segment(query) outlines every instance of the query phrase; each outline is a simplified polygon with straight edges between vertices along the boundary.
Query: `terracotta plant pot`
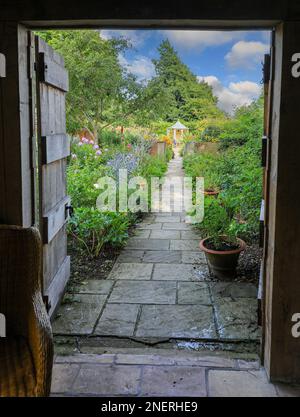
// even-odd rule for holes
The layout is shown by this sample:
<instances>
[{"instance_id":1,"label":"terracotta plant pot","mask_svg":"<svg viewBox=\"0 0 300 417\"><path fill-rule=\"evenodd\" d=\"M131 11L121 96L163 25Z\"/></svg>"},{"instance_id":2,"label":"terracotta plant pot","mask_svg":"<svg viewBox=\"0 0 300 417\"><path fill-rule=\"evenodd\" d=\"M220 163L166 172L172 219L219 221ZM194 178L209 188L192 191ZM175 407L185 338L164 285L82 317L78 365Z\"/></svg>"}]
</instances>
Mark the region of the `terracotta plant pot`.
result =
<instances>
[{"instance_id":1,"label":"terracotta plant pot","mask_svg":"<svg viewBox=\"0 0 300 417\"><path fill-rule=\"evenodd\" d=\"M204 190L204 194L208 196L211 196L218 197L218 196L220 192L221 191L215 190Z\"/></svg>"},{"instance_id":2,"label":"terracotta plant pot","mask_svg":"<svg viewBox=\"0 0 300 417\"><path fill-rule=\"evenodd\" d=\"M239 248L231 250L219 251L207 248L206 244L209 238L201 240L199 247L205 254L209 268L210 272L216 277L221 280L230 280L236 276L236 270L239 256L242 251L245 250L246 246L245 242L237 237L237 241L239 245Z\"/></svg>"}]
</instances>

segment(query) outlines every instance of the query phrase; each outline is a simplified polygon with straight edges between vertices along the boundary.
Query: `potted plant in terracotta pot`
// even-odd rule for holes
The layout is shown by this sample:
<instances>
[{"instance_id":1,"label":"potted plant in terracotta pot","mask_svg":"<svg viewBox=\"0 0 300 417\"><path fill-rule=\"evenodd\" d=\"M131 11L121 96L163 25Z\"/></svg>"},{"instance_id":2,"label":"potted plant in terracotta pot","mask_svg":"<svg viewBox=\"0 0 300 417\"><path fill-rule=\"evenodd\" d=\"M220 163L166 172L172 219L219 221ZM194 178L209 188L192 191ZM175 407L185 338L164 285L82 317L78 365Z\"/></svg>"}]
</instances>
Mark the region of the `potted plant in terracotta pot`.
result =
<instances>
[{"instance_id":1,"label":"potted plant in terracotta pot","mask_svg":"<svg viewBox=\"0 0 300 417\"><path fill-rule=\"evenodd\" d=\"M201 229L204 233L206 237L200 242L200 248L205 254L210 272L216 277L222 280L230 280L236 276L236 270L240 253L247 247L244 241L236 236L236 230L235 226L236 222L230 209L216 199L210 197L205 203L205 217L203 222L201 225Z\"/></svg>"},{"instance_id":2,"label":"potted plant in terracotta pot","mask_svg":"<svg viewBox=\"0 0 300 417\"><path fill-rule=\"evenodd\" d=\"M210 176L206 175L204 178L204 194L207 196L219 197L218 196L220 192L219 187L217 182L212 175Z\"/></svg>"}]
</instances>

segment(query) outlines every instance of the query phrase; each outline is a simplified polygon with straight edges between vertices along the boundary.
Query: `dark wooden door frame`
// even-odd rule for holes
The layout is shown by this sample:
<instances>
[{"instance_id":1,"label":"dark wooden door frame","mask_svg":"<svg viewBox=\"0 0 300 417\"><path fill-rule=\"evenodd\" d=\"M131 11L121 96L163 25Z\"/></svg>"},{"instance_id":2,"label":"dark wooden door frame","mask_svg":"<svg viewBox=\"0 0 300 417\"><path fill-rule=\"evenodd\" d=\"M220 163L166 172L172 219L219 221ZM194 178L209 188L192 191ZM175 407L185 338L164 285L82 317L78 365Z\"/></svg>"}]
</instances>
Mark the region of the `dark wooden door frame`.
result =
<instances>
[{"instance_id":1,"label":"dark wooden door frame","mask_svg":"<svg viewBox=\"0 0 300 417\"><path fill-rule=\"evenodd\" d=\"M296 215L296 202L292 201L287 205L283 203L282 194L278 194L278 189L281 193L289 180L291 186L299 184L299 176L296 172L294 166L300 162L300 150L297 141L289 141L290 151L283 147L283 141L287 140L288 120L291 128L296 130L296 121L286 114L287 108L299 119L293 110L291 99L295 100L296 94L300 93L298 85L288 74L290 64L289 59L293 47L297 53L297 43L300 39L300 22L292 22L292 16L287 15L289 21L283 22L284 16L279 7L272 8L270 2L270 9L261 14L260 18L249 7L245 17L233 19L225 13L222 21L222 11L203 13L205 20L170 19L140 20L137 16L135 20L126 18L116 20L106 15L106 19L93 19L77 16L70 20L60 7L57 12L50 12L51 20L43 19L37 12L30 20L30 13L24 14L22 21L30 28L57 28L61 27L78 28L99 27L112 28L152 28L219 29L247 30L252 29L269 29L274 28L275 32L274 82L272 104L272 137L270 177L269 205L267 205L267 218L271 219L267 226L269 239L266 243L267 247L266 272L267 281L265 298L266 302L266 316L264 327L266 331L264 348L265 352L265 366L270 379L274 380L291 381L300 380L300 358L299 351L300 339L296 340L291 339L290 322L292 309L297 309L297 302L300 291L300 283L293 287L293 276L300 261L295 252L290 266L284 262L284 256L287 252L284 247L284 217L282 213L283 207L287 209L290 221L294 220L296 224L296 231L300 230ZM288 172L287 167L290 160L295 173L294 177ZM296 247L300 248L300 239L289 233L296 241ZM300 19L300 12L296 5L295 14Z\"/></svg>"}]
</instances>

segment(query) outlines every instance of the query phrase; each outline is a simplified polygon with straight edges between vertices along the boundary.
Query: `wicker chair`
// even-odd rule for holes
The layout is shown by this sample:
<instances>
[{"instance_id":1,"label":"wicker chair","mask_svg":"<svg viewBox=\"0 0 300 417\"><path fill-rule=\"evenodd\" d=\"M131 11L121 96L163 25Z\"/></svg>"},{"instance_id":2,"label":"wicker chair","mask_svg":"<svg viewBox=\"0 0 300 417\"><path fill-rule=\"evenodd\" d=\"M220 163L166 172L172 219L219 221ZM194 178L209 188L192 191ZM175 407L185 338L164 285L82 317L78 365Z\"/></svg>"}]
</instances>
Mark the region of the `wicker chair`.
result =
<instances>
[{"instance_id":1,"label":"wicker chair","mask_svg":"<svg viewBox=\"0 0 300 417\"><path fill-rule=\"evenodd\" d=\"M0 338L0 397L48 396L50 392L51 377L53 360L53 343L50 322L41 296L41 264L42 250L39 232L33 228L24 228L13 226L0 225L0 312L6 317L6 338Z\"/></svg>"}]
</instances>

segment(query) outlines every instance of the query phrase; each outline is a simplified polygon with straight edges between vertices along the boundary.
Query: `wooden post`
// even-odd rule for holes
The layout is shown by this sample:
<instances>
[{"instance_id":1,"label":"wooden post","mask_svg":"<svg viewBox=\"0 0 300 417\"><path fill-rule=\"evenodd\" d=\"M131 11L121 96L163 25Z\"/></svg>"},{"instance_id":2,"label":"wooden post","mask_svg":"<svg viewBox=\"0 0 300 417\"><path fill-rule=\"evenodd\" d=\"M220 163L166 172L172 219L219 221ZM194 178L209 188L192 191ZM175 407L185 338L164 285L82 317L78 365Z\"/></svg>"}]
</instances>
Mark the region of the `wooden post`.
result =
<instances>
[{"instance_id":1,"label":"wooden post","mask_svg":"<svg viewBox=\"0 0 300 417\"><path fill-rule=\"evenodd\" d=\"M0 24L0 52L5 55L6 67L5 76L0 78L0 197L0 223L30 226L32 222L31 197L30 135L30 116L27 47L27 29L14 23L6 22Z\"/></svg>"},{"instance_id":2,"label":"wooden post","mask_svg":"<svg viewBox=\"0 0 300 417\"><path fill-rule=\"evenodd\" d=\"M185 145L184 150L184 154L188 155L194 153L195 151L195 142L187 142Z\"/></svg>"},{"instance_id":3,"label":"wooden post","mask_svg":"<svg viewBox=\"0 0 300 417\"><path fill-rule=\"evenodd\" d=\"M298 61L293 62L294 53L300 53L300 22L285 22L276 27L275 42L274 82L273 88L271 143L269 166L269 186L266 246L266 259L265 328L265 367L271 381L300 381L300 337L292 337L292 316L296 313L300 313L300 198L299 194L300 186L300 149L299 130L300 108L299 104L300 96L300 74Z\"/></svg>"},{"instance_id":4,"label":"wooden post","mask_svg":"<svg viewBox=\"0 0 300 417\"><path fill-rule=\"evenodd\" d=\"M165 156L166 150L166 143L164 142L157 142L157 156Z\"/></svg>"}]
</instances>

